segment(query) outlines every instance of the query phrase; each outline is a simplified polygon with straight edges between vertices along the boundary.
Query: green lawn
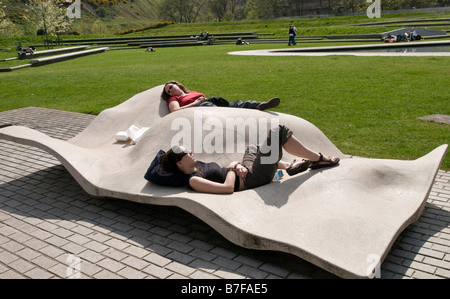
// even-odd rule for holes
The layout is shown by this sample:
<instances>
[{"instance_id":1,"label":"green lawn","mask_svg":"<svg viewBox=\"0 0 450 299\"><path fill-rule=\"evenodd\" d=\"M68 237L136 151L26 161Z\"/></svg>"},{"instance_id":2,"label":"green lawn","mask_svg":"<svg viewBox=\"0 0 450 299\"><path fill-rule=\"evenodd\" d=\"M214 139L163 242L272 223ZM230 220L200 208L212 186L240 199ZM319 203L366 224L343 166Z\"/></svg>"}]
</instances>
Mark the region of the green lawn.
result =
<instances>
[{"instance_id":1,"label":"green lawn","mask_svg":"<svg viewBox=\"0 0 450 299\"><path fill-rule=\"evenodd\" d=\"M0 73L0 111L30 106L44 107L86 113L97 114L103 110L117 105L135 94L170 80L178 80L193 90L201 91L208 96L218 95L230 100L264 100L276 96L282 98L282 103L275 111L292 114L307 119L321 129L343 153L367 157L401 159L417 159L440 145L450 143L450 125L421 121L418 117L433 114L450 114L450 93L448 88L450 63L449 57L364 57L342 56L316 57L273 57L235 56L226 54L237 49L235 45L213 46L156 49L156 53L145 53L141 50L110 51L105 53L36 68L28 68L7 73ZM249 45L238 49L255 49L281 47L286 45ZM441 168L450 170L450 160L447 156Z\"/></svg>"}]
</instances>

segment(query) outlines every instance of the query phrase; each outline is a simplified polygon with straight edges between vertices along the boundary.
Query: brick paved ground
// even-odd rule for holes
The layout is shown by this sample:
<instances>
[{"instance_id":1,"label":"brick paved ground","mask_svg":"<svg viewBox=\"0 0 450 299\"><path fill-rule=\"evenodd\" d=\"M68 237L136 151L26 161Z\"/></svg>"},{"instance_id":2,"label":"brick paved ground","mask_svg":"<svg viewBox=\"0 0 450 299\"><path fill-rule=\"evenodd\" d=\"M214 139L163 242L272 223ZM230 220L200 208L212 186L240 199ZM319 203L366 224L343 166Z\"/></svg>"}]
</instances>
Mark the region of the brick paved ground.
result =
<instances>
[{"instance_id":1,"label":"brick paved ground","mask_svg":"<svg viewBox=\"0 0 450 299\"><path fill-rule=\"evenodd\" d=\"M144 205L117 199L93 197L84 192L73 178L54 157L38 149L0 140L0 278L64 278L81 272L81 278L264 278L336 278L329 273L299 258L284 253L250 250L232 244L197 218L179 208ZM421 218L403 232L396 241L381 268L381 278L450 278L450 173L440 170ZM0 125L5 122L31 127L56 138L67 140L79 133L93 120L94 116L39 108L29 108L0 112ZM77 261L82 261L77 269Z\"/></svg>"}]
</instances>

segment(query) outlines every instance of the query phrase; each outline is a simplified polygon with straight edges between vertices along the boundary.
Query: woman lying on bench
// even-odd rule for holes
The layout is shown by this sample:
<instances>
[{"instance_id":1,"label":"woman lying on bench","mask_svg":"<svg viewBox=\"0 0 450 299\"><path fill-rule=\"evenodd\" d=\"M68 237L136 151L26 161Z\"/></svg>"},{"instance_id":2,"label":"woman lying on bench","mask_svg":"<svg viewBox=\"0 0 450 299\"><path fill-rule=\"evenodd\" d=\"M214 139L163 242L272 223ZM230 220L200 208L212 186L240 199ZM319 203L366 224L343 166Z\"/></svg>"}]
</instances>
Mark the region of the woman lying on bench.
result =
<instances>
[{"instance_id":1,"label":"woman lying on bench","mask_svg":"<svg viewBox=\"0 0 450 299\"><path fill-rule=\"evenodd\" d=\"M265 102L251 101L241 101L241 100L230 103L224 99L215 97L206 98L204 94L194 91L190 91L182 84L176 81L170 81L165 84L161 96L167 103L170 112L174 112L181 109L202 106L216 106L238 108L243 108L264 110L276 107L280 104L280 98L274 98Z\"/></svg>"},{"instance_id":2,"label":"woman lying on bench","mask_svg":"<svg viewBox=\"0 0 450 299\"><path fill-rule=\"evenodd\" d=\"M264 143L260 146L248 146L242 162L235 161L230 163L228 167L220 167L216 162L206 163L196 160L192 152L181 146L175 146L161 157L161 162L162 168L169 173L182 173L187 186L198 192L206 193L225 194L230 194L234 192L254 188L268 184L272 181L277 170L280 169L286 170L289 175L292 176L307 170L308 168L315 169L323 167L336 166L340 160L338 157L325 157L320 153L314 152L303 145L297 138L293 136L293 132L285 126L280 126L268 132L270 133ZM295 156L305 158L301 162L295 163L296 162L289 163L281 160L283 147L289 153ZM271 157L271 150L265 150L273 146L278 146L278 155L275 159L274 163L265 164L261 159ZM279 135L279 140L272 143L272 136L276 136Z\"/></svg>"}]
</instances>

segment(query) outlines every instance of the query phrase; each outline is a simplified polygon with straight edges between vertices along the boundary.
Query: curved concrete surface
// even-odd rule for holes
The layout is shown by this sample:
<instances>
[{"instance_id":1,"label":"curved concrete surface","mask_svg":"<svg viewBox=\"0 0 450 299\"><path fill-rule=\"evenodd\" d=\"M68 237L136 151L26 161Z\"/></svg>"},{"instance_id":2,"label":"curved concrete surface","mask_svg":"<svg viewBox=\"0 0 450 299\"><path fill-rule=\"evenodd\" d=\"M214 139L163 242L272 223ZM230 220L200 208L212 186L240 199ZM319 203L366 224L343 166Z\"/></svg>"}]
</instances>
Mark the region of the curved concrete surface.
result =
<instances>
[{"instance_id":1,"label":"curved concrete surface","mask_svg":"<svg viewBox=\"0 0 450 299\"><path fill-rule=\"evenodd\" d=\"M450 56L450 52L379 52L371 51L369 50L380 49L402 48L415 47L446 46L450 45L450 40L446 40L442 41L422 41L410 42L388 43L371 44L361 45L338 46L318 47L292 48L261 50L253 50L228 52L228 54L233 55L265 56L320 56L341 55L364 56L401 56L405 57L412 56Z\"/></svg>"},{"instance_id":2,"label":"curved concrete surface","mask_svg":"<svg viewBox=\"0 0 450 299\"><path fill-rule=\"evenodd\" d=\"M159 99L163 86L158 86L135 96L118 106L104 111L79 135L68 141L59 140L25 127L13 126L0 129L0 138L44 149L59 159L77 181L89 194L123 199L148 204L180 207L201 219L229 240L246 248L287 252L298 256L343 278L359 278L372 277L402 230L419 218L447 148L447 144L414 161L384 160L350 157L345 155L316 127L303 119L289 115L255 110L224 108L204 108L188 109L169 114L166 105ZM327 155L341 156L341 164L334 168L311 170L293 177L285 176L283 180L255 189L227 195L215 195L195 193L185 188L172 188L157 186L147 182L143 176L158 150L170 148L171 141L179 132L171 129L173 125L181 122L194 128L200 123L204 125L211 121L216 127L238 118L249 120L267 120L261 126L277 122L287 125L308 146ZM115 134L130 127L135 121L146 127L151 128L137 145L115 142ZM205 161L216 161L224 165L233 160L239 160L243 154L197 153L197 159ZM211 131L202 129L203 140L209 139ZM238 131L224 125L223 133ZM237 146L243 142L234 136ZM286 161L293 158L285 155Z\"/></svg>"}]
</instances>

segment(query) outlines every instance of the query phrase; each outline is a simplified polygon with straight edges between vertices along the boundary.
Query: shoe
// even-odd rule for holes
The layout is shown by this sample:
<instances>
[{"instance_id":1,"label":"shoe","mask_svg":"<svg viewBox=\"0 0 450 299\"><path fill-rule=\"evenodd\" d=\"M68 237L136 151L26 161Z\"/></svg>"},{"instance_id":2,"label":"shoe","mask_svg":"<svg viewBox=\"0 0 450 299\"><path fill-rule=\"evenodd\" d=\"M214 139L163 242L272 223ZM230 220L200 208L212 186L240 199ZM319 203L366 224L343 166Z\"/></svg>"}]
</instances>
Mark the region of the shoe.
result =
<instances>
[{"instance_id":1,"label":"shoe","mask_svg":"<svg viewBox=\"0 0 450 299\"><path fill-rule=\"evenodd\" d=\"M268 101L262 102L256 107L259 110L264 111L264 110L277 107L280 103L280 99L276 97L277 98L272 98L272 99Z\"/></svg>"},{"instance_id":2,"label":"shoe","mask_svg":"<svg viewBox=\"0 0 450 299\"><path fill-rule=\"evenodd\" d=\"M336 160L333 161L332 158L324 158L324 157L320 152L320 157L318 161L312 161L310 166L308 166L312 169L318 169L324 167L329 167L337 165L340 161L340 158L336 157Z\"/></svg>"},{"instance_id":3,"label":"shoe","mask_svg":"<svg viewBox=\"0 0 450 299\"><path fill-rule=\"evenodd\" d=\"M2 128L12 126L12 124L10 123L0 123L0 128Z\"/></svg>"},{"instance_id":4,"label":"shoe","mask_svg":"<svg viewBox=\"0 0 450 299\"><path fill-rule=\"evenodd\" d=\"M307 160L303 159L301 163L299 163L294 166L294 165L296 161L295 159L286 170L289 175L292 176L293 176L299 173L306 171L309 167L311 163L309 160Z\"/></svg>"}]
</instances>

